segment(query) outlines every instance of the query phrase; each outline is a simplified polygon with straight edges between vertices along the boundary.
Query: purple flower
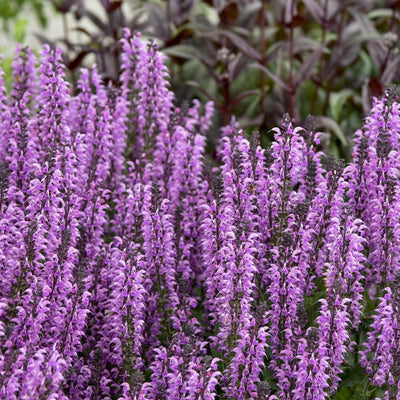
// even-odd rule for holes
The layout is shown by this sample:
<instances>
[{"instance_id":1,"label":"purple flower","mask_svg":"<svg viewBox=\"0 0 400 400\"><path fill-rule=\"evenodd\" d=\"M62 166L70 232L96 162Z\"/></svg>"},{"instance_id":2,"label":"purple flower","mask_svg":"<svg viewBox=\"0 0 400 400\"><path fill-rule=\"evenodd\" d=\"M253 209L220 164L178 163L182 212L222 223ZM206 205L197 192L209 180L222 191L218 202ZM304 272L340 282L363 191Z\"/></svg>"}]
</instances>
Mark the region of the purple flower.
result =
<instances>
[{"instance_id":1,"label":"purple flower","mask_svg":"<svg viewBox=\"0 0 400 400\"><path fill-rule=\"evenodd\" d=\"M325 353L324 344L319 342L319 333L317 328L311 327L308 331L305 338L301 339L299 344L296 368L294 373L295 383L295 388L293 391L293 400L310 399L322 400L328 397L327 389L329 386L329 376L326 374L329 367L329 359Z\"/></svg>"},{"instance_id":2,"label":"purple flower","mask_svg":"<svg viewBox=\"0 0 400 400\"><path fill-rule=\"evenodd\" d=\"M320 300L321 304L320 314L317 319L319 330L320 356L329 360L325 372L329 377L328 381L331 394L335 392L338 386L340 379L339 374L342 372L341 367L347 350L346 345L349 339L349 334L347 330L349 322L347 308L348 298L341 299L336 287L334 293L328 297L328 302L325 298Z\"/></svg>"},{"instance_id":3,"label":"purple flower","mask_svg":"<svg viewBox=\"0 0 400 400\"><path fill-rule=\"evenodd\" d=\"M164 57L158 50L158 46L152 41L148 46L147 52L145 45L139 40L138 35L133 38L127 28L122 43L124 54L122 60L122 67L124 71L121 77L123 91L125 98L129 99L129 108L132 116L128 121L128 127L133 127L135 132L133 156L138 159L142 159L144 154L148 154L154 144L158 134L166 134L172 110L172 93L168 89L168 85L167 81L168 73L166 68L163 63Z\"/></svg>"},{"instance_id":4,"label":"purple flower","mask_svg":"<svg viewBox=\"0 0 400 400\"><path fill-rule=\"evenodd\" d=\"M365 350L361 351L361 355L360 364L365 367L368 373L372 375L372 383L381 387L387 383L390 387L389 391L393 398L395 393L400 394L399 389L400 381L398 372L400 368L399 360L400 355L399 351L400 345L399 339L400 323L400 296L399 273L397 275L392 288L386 287L384 296L380 300L379 305L373 318L374 320L371 326L371 330L368 334L368 339L364 344Z\"/></svg>"},{"instance_id":5,"label":"purple flower","mask_svg":"<svg viewBox=\"0 0 400 400\"><path fill-rule=\"evenodd\" d=\"M355 158L354 163L350 164L346 173L348 181L348 193L351 205L359 217L363 219L367 227L364 236L367 240L368 254L368 260L371 266L367 272L367 285L374 285L391 281L400 267L399 256L399 227L397 219L399 203L398 199L399 193L398 177L400 172L399 155L399 143L398 139L400 123L399 112L399 104L395 101L395 92L391 89L387 89L385 97L381 100L375 100L371 113L366 119L363 129L356 135Z\"/></svg>"}]
</instances>

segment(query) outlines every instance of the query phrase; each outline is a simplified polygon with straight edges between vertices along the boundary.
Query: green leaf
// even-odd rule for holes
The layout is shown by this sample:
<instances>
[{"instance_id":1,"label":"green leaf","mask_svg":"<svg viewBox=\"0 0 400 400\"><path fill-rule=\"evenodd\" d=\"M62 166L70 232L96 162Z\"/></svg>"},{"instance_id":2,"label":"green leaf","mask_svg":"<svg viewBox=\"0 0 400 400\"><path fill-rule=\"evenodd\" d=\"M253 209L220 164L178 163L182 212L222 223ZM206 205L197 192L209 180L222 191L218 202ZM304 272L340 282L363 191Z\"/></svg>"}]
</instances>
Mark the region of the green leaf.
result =
<instances>
[{"instance_id":1,"label":"green leaf","mask_svg":"<svg viewBox=\"0 0 400 400\"><path fill-rule=\"evenodd\" d=\"M339 122L342 109L348 99L350 99L354 94L352 90L350 89L343 89L338 92L332 93L330 95L329 102L330 110L335 121Z\"/></svg>"},{"instance_id":2,"label":"green leaf","mask_svg":"<svg viewBox=\"0 0 400 400\"><path fill-rule=\"evenodd\" d=\"M349 384L343 385L343 383L332 399L336 400L366 400L375 398L377 388L369 384L368 377L364 375L359 375L357 372L356 377L351 376L347 381Z\"/></svg>"},{"instance_id":3,"label":"green leaf","mask_svg":"<svg viewBox=\"0 0 400 400\"><path fill-rule=\"evenodd\" d=\"M186 44L178 44L180 45L176 45L163 49L162 51L165 55L175 57L186 59L200 58L199 57L199 51L193 46Z\"/></svg>"},{"instance_id":4,"label":"green leaf","mask_svg":"<svg viewBox=\"0 0 400 400\"><path fill-rule=\"evenodd\" d=\"M334 397L335 400L348 400L352 398L352 394L350 389L346 387L342 388L343 389L338 390Z\"/></svg>"},{"instance_id":5,"label":"green leaf","mask_svg":"<svg viewBox=\"0 0 400 400\"><path fill-rule=\"evenodd\" d=\"M364 307L364 315L368 317L371 315L372 315L376 308L376 304L374 302L370 297L368 291L366 291L366 293L364 295L364 302L365 300Z\"/></svg>"},{"instance_id":6,"label":"green leaf","mask_svg":"<svg viewBox=\"0 0 400 400\"><path fill-rule=\"evenodd\" d=\"M365 377L365 371L360 367L358 368L353 368L349 371L350 375L343 383L344 384L340 385L346 388L351 388L357 385L360 385Z\"/></svg>"},{"instance_id":7,"label":"green leaf","mask_svg":"<svg viewBox=\"0 0 400 400\"><path fill-rule=\"evenodd\" d=\"M368 382L368 378L366 375L363 380L356 386L352 399L357 400L362 400L369 399L371 395L375 390L375 388L371 389L368 389L369 385Z\"/></svg>"},{"instance_id":8,"label":"green leaf","mask_svg":"<svg viewBox=\"0 0 400 400\"><path fill-rule=\"evenodd\" d=\"M349 144L348 143L344 134L337 122L332 119L328 117L322 116L317 116L316 118L315 116L316 127L321 128L319 127L323 127L327 129L333 133L339 140L343 146L347 146Z\"/></svg>"},{"instance_id":9,"label":"green leaf","mask_svg":"<svg viewBox=\"0 0 400 400\"><path fill-rule=\"evenodd\" d=\"M11 56L9 57L5 57L1 59L0 64L1 69L4 71L4 81L7 91L11 91L12 79L12 67L13 57ZM1 52L2 51L4 49L0 48Z\"/></svg>"},{"instance_id":10,"label":"green leaf","mask_svg":"<svg viewBox=\"0 0 400 400\"><path fill-rule=\"evenodd\" d=\"M359 76L367 78L371 76L373 73L374 66L372 61L371 59L365 50L361 50L359 54L361 62L361 66L359 74Z\"/></svg>"},{"instance_id":11,"label":"green leaf","mask_svg":"<svg viewBox=\"0 0 400 400\"><path fill-rule=\"evenodd\" d=\"M26 29L28 24L28 20L24 18L20 18L22 19L17 19L14 25L14 37L15 41L20 42L18 43L23 43L25 39L26 35Z\"/></svg>"},{"instance_id":12,"label":"green leaf","mask_svg":"<svg viewBox=\"0 0 400 400\"><path fill-rule=\"evenodd\" d=\"M393 14L393 10L388 8L382 8L378 9L375 9L368 13L368 17L369 19L382 18L391 18Z\"/></svg>"},{"instance_id":13,"label":"green leaf","mask_svg":"<svg viewBox=\"0 0 400 400\"><path fill-rule=\"evenodd\" d=\"M42 2L39 0L35 0L32 2L32 6L39 21L42 27L47 27L47 21L48 23L47 17L44 12L44 8Z\"/></svg>"},{"instance_id":14,"label":"green leaf","mask_svg":"<svg viewBox=\"0 0 400 400\"><path fill-rule=\"evenodd\" d=\"M276 391L280 389L279 388L273 375L273 373L269 368L265 368L263 372L263 380L267 381L271 389Z\"/></svg>"}]
</instances>

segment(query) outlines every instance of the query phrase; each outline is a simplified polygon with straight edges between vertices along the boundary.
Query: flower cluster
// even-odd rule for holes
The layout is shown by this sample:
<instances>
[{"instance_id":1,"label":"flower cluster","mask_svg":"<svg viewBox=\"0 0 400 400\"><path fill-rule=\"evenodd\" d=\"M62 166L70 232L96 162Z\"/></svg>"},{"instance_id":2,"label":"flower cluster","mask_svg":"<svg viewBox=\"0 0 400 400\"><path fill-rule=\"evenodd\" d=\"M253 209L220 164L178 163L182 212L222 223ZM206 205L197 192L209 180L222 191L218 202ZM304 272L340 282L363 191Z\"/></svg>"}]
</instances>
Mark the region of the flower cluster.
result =
<instances>
[{"instance_id":1,"label":"flower cluster","mask_svg":"<svg viewBox=\"0 0 400 400\"><path fill-rule=\"evenodd\" d=\"M154 42L148 45L127 30L122 41L122 73L118 86L105 85L95 67L83 70L74 92L65 78L60 51L45 46L38 59L30 49L18 47L13 65L13 83L9 95L0 76L0 399L118 400L283 399L331 399L343 389L342 380L352 364L364 368L377 395L400 400L400 105L392 88L375 104L361 131L355 133L353 161L346 163L320 152L320 134L314 129L312 116L300 128L285 114L280 127L273 129L274 141L269 149L261 148L258 137L247 137L235 121L224 128L213 158L206 152L207 132L211 126L212 103L175 106L162 56Z\"/></svg>"}]
</instances>

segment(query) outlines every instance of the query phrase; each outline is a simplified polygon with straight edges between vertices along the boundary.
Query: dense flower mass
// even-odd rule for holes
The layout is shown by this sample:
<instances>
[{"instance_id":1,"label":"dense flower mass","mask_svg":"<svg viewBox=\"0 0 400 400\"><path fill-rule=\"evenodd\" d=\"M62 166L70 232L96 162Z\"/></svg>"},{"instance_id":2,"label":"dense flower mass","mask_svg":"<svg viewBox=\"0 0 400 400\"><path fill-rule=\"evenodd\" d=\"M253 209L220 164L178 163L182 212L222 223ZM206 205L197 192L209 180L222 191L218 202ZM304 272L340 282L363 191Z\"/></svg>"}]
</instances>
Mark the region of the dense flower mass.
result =
<instances>
[{"instance_id":1,"label":"dense flower mass","mask_svg":"<svg viewBox=\"0 0 400 400\"><path fill-rule=\"evenodd\" d=\"M7 91L0 73L0 399L119 400L307 399L363 398L400 399L400 107L393 89L388 89L382 101L377 99L361 130L355 133L353 161L346 163L320 152L320 137L310 116L301 128L286 114L280 127L273 130L276 139L269 149L260 148L258 137L247 137L235 121L224 128L213 158L206 153L207 131L211 126L212 103L175 106L162 56L154 42L147 45L127 30L121 44L123 51L121 80L118 86L105 85L96 68L83 69L74 94L64 75L60 51L45 46L38 60L28 48L18 48L13 65L13 85Z\"/></svg>"}]
</instances>

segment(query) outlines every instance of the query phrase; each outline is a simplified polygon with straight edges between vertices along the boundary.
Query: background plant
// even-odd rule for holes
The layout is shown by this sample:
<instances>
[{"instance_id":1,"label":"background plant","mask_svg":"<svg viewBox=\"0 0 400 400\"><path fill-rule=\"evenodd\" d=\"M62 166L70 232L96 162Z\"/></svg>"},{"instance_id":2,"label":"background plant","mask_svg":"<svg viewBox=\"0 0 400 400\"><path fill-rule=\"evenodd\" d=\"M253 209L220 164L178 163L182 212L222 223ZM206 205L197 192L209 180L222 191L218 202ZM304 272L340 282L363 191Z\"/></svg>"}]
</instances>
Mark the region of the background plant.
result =
<instances>
[{"instance_id":1,"label":"background plant","mask_svg":"<svg viewBox=\"0 0 400 400\"><path fill-rule=\"evenodd\" d=\"M244 128L257 129L263 133L262 140L268 142L273 138L265 132L278 124L282 114L287 112L300 122L309 114L316 116L317 127L331 133L326 144L333 153L349 158L351 152L348 142L351 133L360 125L363 113L368 112L371 106L371 96L382 96L384 87L399 80L398 36L399 32L399 5L397 1L318 0L268 1L259 0L247 1L193 0L183 1L119 1L99 0L99 13L86 9L84 2L77 0L54 1L59 12L76 18L79 22L79 30L87 36L80 44L71 40L67 29L61 42L68 49L65 55L66 67L76 72L87 55L94 52L99 70L107 78L117 83L120 70L119 58L121 50L117 44L124 26L158 39L159 46L169 57L172 88L179 102L196 98L213 100L217 111L216 126L222 126L235 116ZM89 20L96 26L95 30L86 29Z\"/></svg>"}]
</instances>

